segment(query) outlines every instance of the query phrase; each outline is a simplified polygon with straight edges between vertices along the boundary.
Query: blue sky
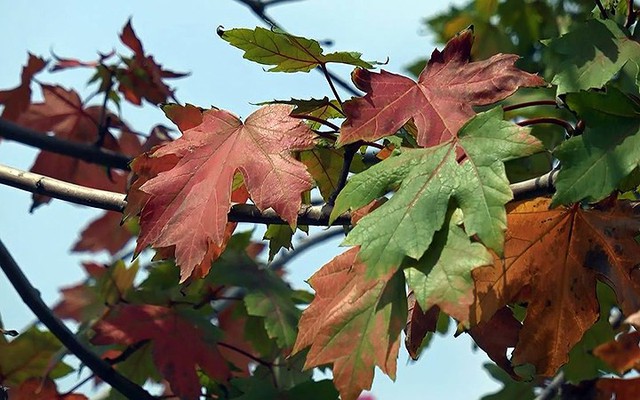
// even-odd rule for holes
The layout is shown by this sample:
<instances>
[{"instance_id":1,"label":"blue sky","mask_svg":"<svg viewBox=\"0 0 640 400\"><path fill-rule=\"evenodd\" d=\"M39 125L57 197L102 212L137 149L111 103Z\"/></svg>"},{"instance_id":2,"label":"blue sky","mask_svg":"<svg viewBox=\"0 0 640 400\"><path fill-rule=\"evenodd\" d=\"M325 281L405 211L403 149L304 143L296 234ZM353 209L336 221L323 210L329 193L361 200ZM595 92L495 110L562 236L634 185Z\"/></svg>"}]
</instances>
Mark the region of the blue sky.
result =
<instances>
[{"instance_id":1,"label":"blue sky","mask_svg":"<svg viewBox=\"0 0 640 400\"><path fill-rule=\"evenodd\" d=\"M129 17L146 50L168 69L192 72L189 77L172 82L179 100L205 107L215 105L245 117L256 108L252 104L272 99L322 97L331 94L320 73L278 74L265 72L262 66L243 60L240 51L219 39L215 32L218 25L228 28L262 25L247 8L232 0L134 1L89 2L85 1L39 1L2 2L0 8L0 88L14 87L18 82L20 70L27 58L27 51L47 57L52 49L57 55L89 60L95 59L96 51L124 50L117 37ZM304 0L271 8L269 14L291 33L317 39L330 39L335 43L329 50L360 51L367 60L389 61L384 69L401 74L404 66L421 57L428 56L435 46L431 37L422 32L421 19L460 2L407 0L375 1ZM91 259L91 255L72 255L68 252L84 225L100 212L55 201L29 214L30 194L0 185L0 237L48 304L56 303L59 287L71 285L83 278L79 261ZM485 356L471 350L471 342L464 334L459 338L438 338L418 362L412 363L404 350L399 357L396 383L377 371L372 392L381 400L413 396L428 399L473 399L498 388L482 368ZM338 247L339 241L332 241L299 258L289 266L290 277L295 287L307 287L304 280L331 258L344 250ZM19 330L35 320L2 274L0 278L0 312L6 327ZM37 154L35 149L4 141L0 145L0 163L28 170ZM158 109L127 106L123 110L124 119L143 133L157 123L170 124ZM40 80L74 88L85 95L91 92L85 84L89 76L85 71L38 75ZM350 68L333 68L347 80Z\"/></svg>"}]
</instances>

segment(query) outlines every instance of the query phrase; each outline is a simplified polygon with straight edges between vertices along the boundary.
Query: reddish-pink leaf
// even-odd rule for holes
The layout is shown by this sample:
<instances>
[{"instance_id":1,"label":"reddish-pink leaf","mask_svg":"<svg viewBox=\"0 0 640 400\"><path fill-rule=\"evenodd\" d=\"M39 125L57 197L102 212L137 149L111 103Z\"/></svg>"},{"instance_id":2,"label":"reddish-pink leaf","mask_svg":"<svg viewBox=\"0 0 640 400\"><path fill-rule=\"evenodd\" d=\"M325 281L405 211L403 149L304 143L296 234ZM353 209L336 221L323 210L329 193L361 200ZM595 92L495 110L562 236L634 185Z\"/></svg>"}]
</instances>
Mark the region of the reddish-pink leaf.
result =
<instances>
[{"instance_id":1,"label":"reddish-pink leaf","mask_svg":"<svg viewBox=\"0 0 640 400\"><path fill-rule=\"evenodd\" d=\"M169 382L174 393L183 399L198 399L201 391L197 370L201 369L212 378L224 382L231 376L227 363L217 348L216 343L209 338L204 330L180 315L174 309L150 305L128 305L115 309L107 318L92 326L96 333L91 342L98 345L119 344L127 346L143 340L151 340L153 347L153 357L158 369Z\"/></svg>"},{"instance_id":2,"label":"reddish-pink leaf","mask_svg":"<svg viewBox=\"0 0 640 400\"><path fill-rule=\"evenodd\" d=\"M33 76L42 70L46 65L46 61L29 53L28 64L22 68L21 81L20 85L13 89L0 91L0 104L4 105L1 117L6 120L17 121L21 114L28 109L31 101L31 90L30 86Z\"/></svg>"},{"instance_id":3,"label":"reddish-pink leaf","mask_svg":"<svg viewBox=\"0 0 640 400\"><path fill-rule=\"evenodd\" d=\"M115 51L112 51L106 54L99 53L99 59L95 61L84 61L77 59L60 57L54 54L53 53L53 57L55 61L54 65L50 68L50 72L53 72L67 69L76 68L95 68L97 67L110 58L115 55Z\"/></svg>"},{"instance_id":4,"label":"reddish-pink leaf","mask_svg":"<svg viewBox=\"0 0 640 400\"><path fill-rule=\"evenodd\" d=\"M122 215L118 212L108 211L100 217L89 224L80 234L80 238L73 246L72 251L79 252L87 251L90 252L98 252L104 250L108 251L112 256L125 246L128 241L132 238L132 234L126 226L121 225Z\"/></svg>"},{"instance_id":5,"label":"reddish-pink leaf","mask_svg":"<svg viewBox=\"0 0 640 400\"><path fill-rule=\"evenodd\" d=\"M141 42L136 35L129 20L125 26L120 36L121 41L134 52L134 56L130 59L126 59L127 68L117 70L115 75L119 83L118 90L124 94L125 98L133 104L140 105L143 98L153 104L157 104L165 102L173 95L173 91L163 82L162 78L180 78L189 74L183 73L178 73L162 69L161 65L155 62L152 56L145 56L143 46Z\"/></svg>"},{"instance_id":6,"label":"reddish-pink leaf","mask_svg":"<svg viewBox=\"0 0 640 400\"><path fill-rule=\"evenodd\" d=\"M237 171L241 172L250 197L260 210L272 208L294 227L301 204L301 193L311 188L313 181L303 164L293 158L290 152L313 147L313 132L302 122L289 116L292 107L281 105L271 105L261 108L248 117L244 125L237 117L225 111L214 109L204 112L202 124L185 131L181 138L156 148L149 156L150 169L158 162L164 168L176 162L173 166L144 183L139 189L150 195L141 212L141 232L137 247L137 252L150 245L156 248L175 246L176 263L181 266L183 281L195 266L207 260L206 255L211 246L222 247L226 240L227 214L231 206L232 182Z\"/></svg>"},{"instance_id":7,"label":"reddish-pink leaf","mask_svg":"<svg viewBox=\"0 0 640 400\"><path fill-rule=\"evenodd\" d=\"M516 68L512 65L518 59L517 55L498 54L485 61L468 62L473 41L473 30L467 29L449 41L442 52L435 50L417 82L409 78L384 71L377 73L362 69L355 70L352 78L357 87L368 93L364 97L354 99L345 103L343 108L348 118L343 123L338 143L344 144L362 140L374 141L393 134L412 118L417 130L417 141L420 146L429 147L447 141L456 135L458 131L475 113L472 106L487 105L503 99L512 94L520 87L545 85L544 79Z\"/></svg>"},{"instance_id":8,"label":"reddish-pink leaf","mask_svg":"<svg viewBox=\"0 0 640 400\"><path fill-rule=\"evenodd\" d=\"M76 142L94 144L98 138L98 125L102 111L101 107L90 107L85 109L77 93L57 86L42 85L44 102L32 104L20 117L17 122L21 125L42 132L53 132L56 137ZM38 156L30 171L65 181L104 190L123 192L126 186L126 175L113 171L109 174L105 168L84 162L75 158L42 151ZM121 151L118 140L107 131L104 140L104 147L116 151ZM32 208L50 201L49 197L34 195L34 204ZM125 129L124 125L114 114L111 119L113 125ZM135 138L127 137L127 140L138 140ZM127 148L134 148L130 143Z\"/></svg>"},{"instance_id":9,"label":"reddish-pink leaf","mask_svg":"<svg viewBox=\"0 0 640 400\"><path fill-rule=\"evenodd\" d=\"M376 365L385 373L395 379L397 355L399 348L399 335L406 321L406 293L401 273L373 280L365 278L365 265L357 261L357 246L338 256L324 266L310 278L309 282L316 292L316 296L308 308L304 311L299 324L299 331L293 352L297 352L311 345L304 368L309 368L332 363L334 382L344 400L355 400L363 389L370 389Z\"/></svg>"}]
</instances>

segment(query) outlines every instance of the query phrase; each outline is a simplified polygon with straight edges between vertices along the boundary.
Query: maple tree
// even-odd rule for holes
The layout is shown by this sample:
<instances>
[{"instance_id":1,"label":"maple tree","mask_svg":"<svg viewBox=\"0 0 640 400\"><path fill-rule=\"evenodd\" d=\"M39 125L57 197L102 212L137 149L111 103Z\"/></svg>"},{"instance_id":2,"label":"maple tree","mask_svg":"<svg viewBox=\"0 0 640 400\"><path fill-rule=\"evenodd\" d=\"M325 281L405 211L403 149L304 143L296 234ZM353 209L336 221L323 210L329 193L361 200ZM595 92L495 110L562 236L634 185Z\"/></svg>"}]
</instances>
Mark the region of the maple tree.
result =
<instances>
[{"instance_id":1,"label":"maple tree","mask_svg":"<svg viewBox=\"0 0 640 400\"><path fill-rule=\"evenodd\" d=\"M56 381L76 370L62 359L68 351L90 369L97 385L110 384L109 398L153 399L144 383L157 382L163 398L278 399L357 399L372 383L375 367L395 380L401 337L413 360L425 354L433 336L457 325L455 335L469 335L492 361L485 369L504 386L483 399L538 398L634 399L639 396L640 330L640 43L634 1L475 0L425 21L444 45L407 69L414 78L387 71L383 62L365 61L359 52L326 52L321 42L285 32L263 12L273 2L243 1L272 28L217 28L218 38L241 50L243 58L267 67L268 72L320 72L327 81L327 97L264 101L245 119L217 107L204 108L178 101L168 80L188 75L164 69L146 50L129 19L119 37L128 54L100 54L94 62L53 55L51 60L29 54L17 88L0 91L0 136L42 149L29 172L0 165L0 183L33 192L32 211L56 198L107 210L84 229L72 252L109 252L111 263L85 262L86 281L61 289L62 300L49 310L1 241L0 266L22 298L48 330L35 325L21 332L0 327L0 398L84 399L85 394L59 390ZM349 248L317 270L308 280L311 291L291 289L283 269L291 257L337 234ZM50 71L89 70L99 103L92 104L74 91L36 78L49 65ZM122 115L121 102L160 108L167 117L147 133L138 132ZM293 234L312 225L334 228L293 249ZM267 225L263 239L237 228L240 221ZM329 70L335 63L350 67L353 86ZM314 370L331 371L331 379L314 379ZM42 101L35 100L31 86L40 87ZM162 124L172 123L181 133L174 134ZM61 320L76 321L74 333ZM354 95L344 102L339 88Z\"/></svg>"}]
</instances>

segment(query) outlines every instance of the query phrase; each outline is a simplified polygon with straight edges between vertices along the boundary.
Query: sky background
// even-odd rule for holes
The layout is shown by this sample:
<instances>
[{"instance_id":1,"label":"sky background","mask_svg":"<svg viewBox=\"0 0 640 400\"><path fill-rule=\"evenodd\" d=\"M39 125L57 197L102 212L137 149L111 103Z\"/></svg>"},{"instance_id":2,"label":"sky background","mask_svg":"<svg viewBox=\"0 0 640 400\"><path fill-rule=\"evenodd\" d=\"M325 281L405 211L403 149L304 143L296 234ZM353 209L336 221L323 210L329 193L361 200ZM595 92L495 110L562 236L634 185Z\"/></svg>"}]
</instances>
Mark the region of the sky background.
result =
<instances>
[{"instance_id":1,"label":"sky background","mask_svg":"<svg viewBox=\"0 0 640 400\"><path fill-rule=\"evenodd\" d=\"M204 107L215 106L229 110L244 118L256 109L255 103L272 99L303 98L332 96L321 74L315 72L291 74L269 73L261 66L242 59L242 53L219 38L215 32L219 24L227 28L265 26L249 9L234 0L130 1L91 2L85 1L43 1L13 2L2 0L0 4L0 90L18 85L21 68L27 60L27 51L49 58L52 51L61 56L89 60L96 59L96 51L108 52L112 49L128 54L119 41L118 36L129 17L146 51L167 69L192 73L188 78L170 81L179 100ZM303 0L269 8L269 15L291 33L320 40L329 39L334 43L327 51L360 51L365 60L389 61L384 70L403 74L404 67L419 58L428 56L435 47L432 37L422 28L422 19L463 1L427 1L411 0L377 1ZM59 298L59 288L72 285L84 278L79 262L97 258L90 254L69 254L82 228L102 211L66 204L58 199L30 214L31 194L0 185L0 237L48 305L53 305ZM465 334L458 338L438 337L418 362L412 362L404 349L400 352L396 383L377 371L372 390L378 400L401 398L442 399L476 399L499 388L481 366L487 359L482 352L472 352L472 343ZM325 263L345 249L338 247L340 240L335 240L324 244L296 259L288 268L290 280L295 287L308 288L304 280ZM5 327L20 330L34 321L34 316L19 298L4 276L0 274L0 311ZM158 123L171 125L158 108L124 105L123 118L138 131L145 132ZM0 163L25 170L30 169L38 150L4 140L0 144ZM85 86L91 72L81 71L38 74L38 80L73 88L86 97L93 88ZM332 67L333 71L348 79L350 67ZM107 254L99 254L97 259L107 261ZM37 85L33 85L36 98L40 96ZM76 381L72 379L64 383L68 387Z\"/></svg>"}]
</instances>

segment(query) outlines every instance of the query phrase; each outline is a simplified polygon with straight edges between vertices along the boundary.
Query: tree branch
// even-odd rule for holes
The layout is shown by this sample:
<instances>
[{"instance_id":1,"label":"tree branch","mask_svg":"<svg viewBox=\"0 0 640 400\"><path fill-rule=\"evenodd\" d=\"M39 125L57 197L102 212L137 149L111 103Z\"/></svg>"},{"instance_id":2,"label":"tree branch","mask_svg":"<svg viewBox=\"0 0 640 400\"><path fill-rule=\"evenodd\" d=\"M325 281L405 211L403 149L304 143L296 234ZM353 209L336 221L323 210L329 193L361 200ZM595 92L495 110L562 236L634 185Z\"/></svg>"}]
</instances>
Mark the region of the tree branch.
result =
<instances>
[{"instance_id":1,"label":"tree branch","mask_svg":"<svg viewBox=\"0 0 640 400\"><path fill-rule=\"evenodd\" d=\"M33 193L44 195L74 203L100 209L122 212L126 205L125 195L118 193L84 187L52 178L6 166L0 164L0 183ZM236 204L231 207L228 216L230 222L243 222L269 224L289 224L280 218L274 210L270 209L261 211L253 204ZM553 171L540 177L510 185L516 201L554 192L553 184L557 171ZM298 213L298 223L302 225L321 226L329 226L329 217L333 207L325 204L321 206L303 205ZM350 215L346 213L336 219L332 225L350 225Z\"/></svg>"},{"instance_id":2,"label":"tree branch","mask_svg":"<svg viewBox=\"0 0 640 400\"><path fill-rule=\"evenodd\" d=\"M58 319L53 315L51 311L42 300L39 293L31 284L4 245L0 239L0 266L13 286L16 290L25 304L31 309L38 318L60 341L63 345L98 376L126 397L131 399L150 400L155 399L148 392L113 369L110 365L95 354L77 339L73 333Z\"/></svg>"},{"instance_id":3,"label":"tree branch","mask_svg":"<svg viewBox=\"0 0 640 400\"><path fill-rule=\"evenodd\" d=\"M118 193L89 188L33 173L17 169L0 164L0 183L26 191L56 198L77 204L88 206L101 209L122 212L126 204L125 195Z\"/></svg>"},{"instance_id":4,"label":"tree branch","mask_svg":"<svg viewBox=\"0 0 640 400\"><path fill-rule=\"evenodd\" d=\"M9 121L0 118L0 137L18 142L45 150L68 156L91 163L101 165L106 167L124 170L129 170L129 163L132 159L127 156L110 150L99 148L91 144L84 144L61 139L54 136L50 136L44 133L22 127Z\"/></svg>"}]
</instances>

